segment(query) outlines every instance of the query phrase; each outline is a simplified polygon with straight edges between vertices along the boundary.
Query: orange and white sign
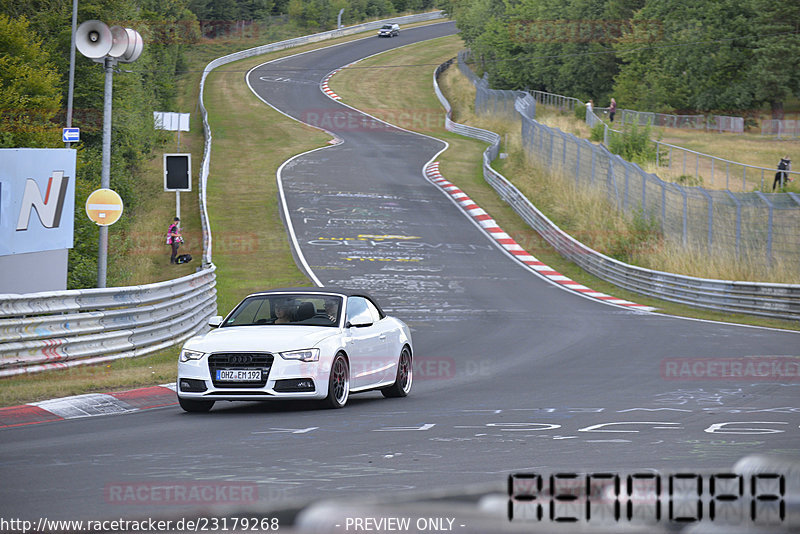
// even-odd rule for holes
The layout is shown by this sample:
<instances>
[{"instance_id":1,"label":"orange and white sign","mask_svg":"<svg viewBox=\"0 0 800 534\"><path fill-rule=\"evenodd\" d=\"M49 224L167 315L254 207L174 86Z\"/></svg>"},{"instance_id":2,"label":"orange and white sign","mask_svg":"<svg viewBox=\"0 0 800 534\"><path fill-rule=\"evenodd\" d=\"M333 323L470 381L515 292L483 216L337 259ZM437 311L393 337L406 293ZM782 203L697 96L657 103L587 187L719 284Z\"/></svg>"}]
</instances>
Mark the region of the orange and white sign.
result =
<instances>
[{"instance_id":1,"label":"orange and white sign","mask_svg":"<svg viewBox=\"0 0 800 534\"><path fill-rule=\"evenodd\" d=\"M101 226L108 226L116 222L120 217L123 211L123 202L120 196L114 191L110 189L98 189L90 194L86 202L86 212L89 219Z\"/></svg>"}]
</instances>

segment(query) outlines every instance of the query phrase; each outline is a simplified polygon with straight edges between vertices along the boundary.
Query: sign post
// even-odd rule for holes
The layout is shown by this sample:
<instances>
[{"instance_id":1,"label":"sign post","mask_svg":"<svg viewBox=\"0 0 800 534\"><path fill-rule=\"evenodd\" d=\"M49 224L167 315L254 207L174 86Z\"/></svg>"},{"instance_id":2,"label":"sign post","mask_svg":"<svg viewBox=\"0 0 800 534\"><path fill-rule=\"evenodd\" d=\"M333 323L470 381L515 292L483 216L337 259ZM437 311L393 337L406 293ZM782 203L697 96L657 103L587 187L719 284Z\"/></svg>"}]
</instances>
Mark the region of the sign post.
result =
<instances>
[{"instance_id":1,"label":"sign post","mask_svg":"<svg viewBox=\"0 0 800 534\"><path fill-rule=\"evenodd\" d=\"M176 217L180 218L180 191L191 191L191 153L183 153L181 154L164 154L164 191L176 191Z\"/></svg>"},{"instance_id":2,"label":"sign post","mask_svg":"<svg viewBox=\"0 0 800 534\"><path fill-rule=\"evenodd\" d=\"M180 218L180 191L191 191L191 154L164 154L164 166L165 180L164 191L176 191L176 217ZM164 112L153 111L155 129L178 132L177 141L177 150L180 150L180 139L181 131L190 131L190 113Z\"/></svg>"}]
</instances>

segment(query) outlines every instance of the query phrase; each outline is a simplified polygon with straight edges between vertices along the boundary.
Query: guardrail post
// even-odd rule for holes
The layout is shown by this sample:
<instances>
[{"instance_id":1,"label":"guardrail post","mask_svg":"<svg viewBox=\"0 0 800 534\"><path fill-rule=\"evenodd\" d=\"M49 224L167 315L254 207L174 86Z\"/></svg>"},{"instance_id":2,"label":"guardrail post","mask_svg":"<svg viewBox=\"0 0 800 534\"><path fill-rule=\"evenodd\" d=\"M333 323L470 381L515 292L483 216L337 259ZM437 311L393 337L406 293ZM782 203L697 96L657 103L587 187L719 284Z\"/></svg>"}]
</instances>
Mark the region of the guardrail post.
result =
<instances>
[{"instance_id":1,"label":"guardrail post","mask_svg":"<svg viewBox=\"0 0 800 534\"><path fill-rule=\"evenodd\" d=\"M661 212L662 216L662 220L661 227L662 233L665 232L666 222L666 182L661 181L660 186L661 184L662 196L662 208Z\"/></svg>"}]
</instances>

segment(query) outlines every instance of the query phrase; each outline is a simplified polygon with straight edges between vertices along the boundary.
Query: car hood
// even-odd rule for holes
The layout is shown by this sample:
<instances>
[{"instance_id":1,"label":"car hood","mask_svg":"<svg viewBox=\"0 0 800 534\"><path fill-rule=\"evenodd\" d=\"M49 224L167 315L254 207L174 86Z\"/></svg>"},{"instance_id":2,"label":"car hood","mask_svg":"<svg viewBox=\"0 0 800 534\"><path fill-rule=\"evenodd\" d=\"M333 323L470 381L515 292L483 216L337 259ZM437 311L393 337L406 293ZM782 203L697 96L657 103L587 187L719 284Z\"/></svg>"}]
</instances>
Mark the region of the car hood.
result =
<instances>
[{"instance_id":1,"label":"car hood","mask_svg":"<svg viewBox=\"0 0 800 534\"><path fill-rule=\"evenodd\" d=\"M312 348L325 339L340 333L339 328L314 326L284 326L268 325L266 326L244 326L219 328L202 335L194 337L185 343L185 348L203 352L240 351L277 352L300 349Z\"/></svg>"}]
</instances>

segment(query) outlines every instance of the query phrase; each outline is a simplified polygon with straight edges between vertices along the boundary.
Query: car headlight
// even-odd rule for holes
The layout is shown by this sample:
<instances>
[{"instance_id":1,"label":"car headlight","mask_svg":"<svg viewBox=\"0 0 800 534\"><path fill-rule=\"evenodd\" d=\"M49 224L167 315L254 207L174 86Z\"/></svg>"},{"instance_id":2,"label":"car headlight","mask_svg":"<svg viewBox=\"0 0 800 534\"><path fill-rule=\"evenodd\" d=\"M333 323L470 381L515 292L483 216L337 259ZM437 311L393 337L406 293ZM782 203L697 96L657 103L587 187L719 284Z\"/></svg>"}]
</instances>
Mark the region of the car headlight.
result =
<instances>
[{"instance_id":1,"label":"car headlight","mask_svg":"<svg viewBox=\"0 0 800 534\"><path fill-rule=\"evenodd\" d=\"M319 360L319 356L320 350L317 348L310 349L306 349L293 351L282 352L278 354L284 359L291 360L298 360L306 362L317 361Z\"/></svg>"},{"instance_id":2,"label":"car headlight","mask_svg":"<svg viewBox=\"0 0 800 534\"><path fill-rule=\"evenodd\" d=\"M199 351L193 350L183 349L180 354L179 358L181 362L186 362L192 360L197 360L201 359L204 355L204 353Z\"/></svg>"}]
</instances>

